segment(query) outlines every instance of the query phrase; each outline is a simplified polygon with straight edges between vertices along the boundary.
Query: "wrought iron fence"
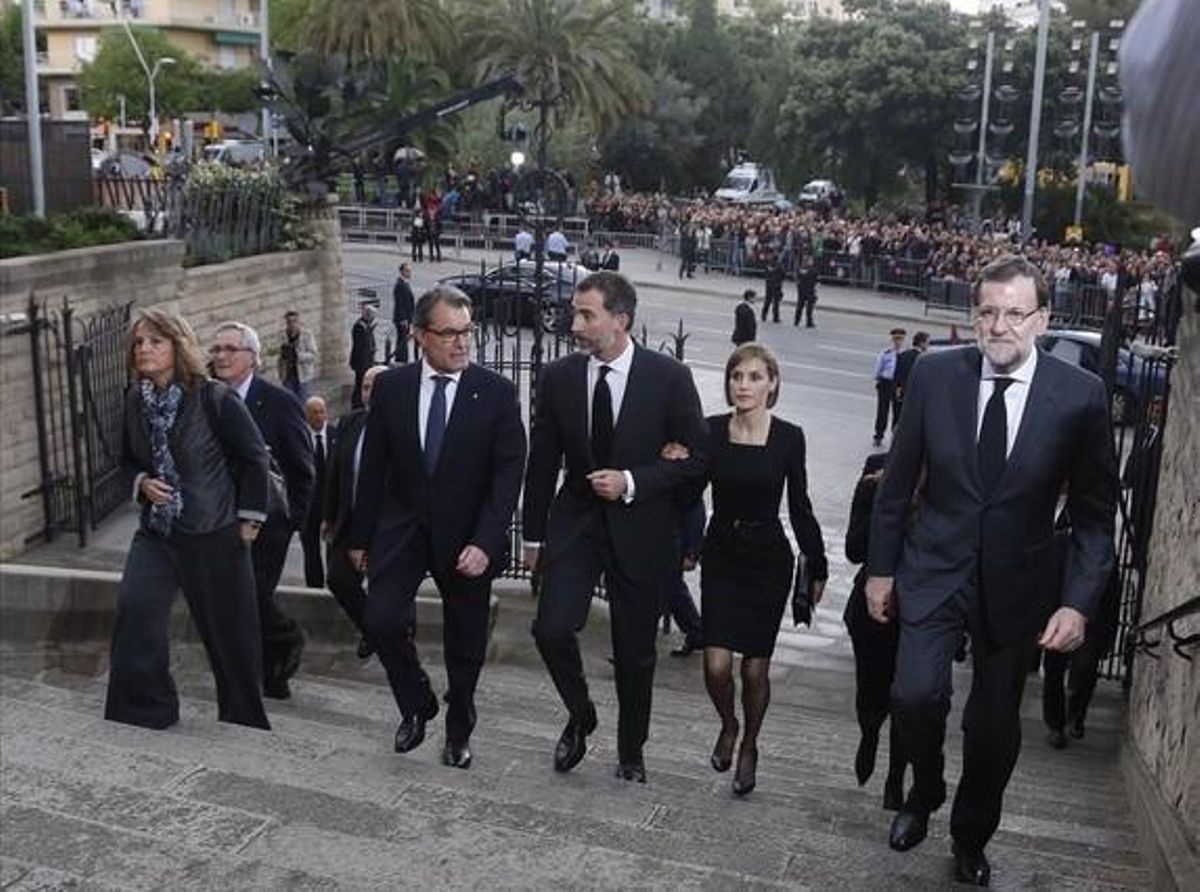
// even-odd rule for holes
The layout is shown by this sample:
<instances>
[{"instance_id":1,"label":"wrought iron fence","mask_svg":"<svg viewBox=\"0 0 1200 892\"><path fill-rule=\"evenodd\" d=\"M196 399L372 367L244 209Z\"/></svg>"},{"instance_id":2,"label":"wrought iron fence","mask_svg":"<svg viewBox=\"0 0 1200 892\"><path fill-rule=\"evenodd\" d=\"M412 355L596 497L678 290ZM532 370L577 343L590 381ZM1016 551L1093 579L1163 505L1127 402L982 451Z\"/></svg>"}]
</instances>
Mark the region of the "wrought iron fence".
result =
<instances>
[{"instance_id":1,"label":"wrought iron fence","mask_svg":"<svg viewBox=\"0 0 1200 892\"><path fill-rule=\"evenodd\" d=\"M127 497L120 465L120 450L124 392L128 382L125 347L132 303L111 306L80 318L68 301L55 310L31 297L26 314L26 324L15 332L29 335L39 462L39 485L22 498L40 497L43 508L43 536L48 540L61 532L76 532L81 546L86 544L88 531L96 526Z\"/></svg>"}]
</instances>

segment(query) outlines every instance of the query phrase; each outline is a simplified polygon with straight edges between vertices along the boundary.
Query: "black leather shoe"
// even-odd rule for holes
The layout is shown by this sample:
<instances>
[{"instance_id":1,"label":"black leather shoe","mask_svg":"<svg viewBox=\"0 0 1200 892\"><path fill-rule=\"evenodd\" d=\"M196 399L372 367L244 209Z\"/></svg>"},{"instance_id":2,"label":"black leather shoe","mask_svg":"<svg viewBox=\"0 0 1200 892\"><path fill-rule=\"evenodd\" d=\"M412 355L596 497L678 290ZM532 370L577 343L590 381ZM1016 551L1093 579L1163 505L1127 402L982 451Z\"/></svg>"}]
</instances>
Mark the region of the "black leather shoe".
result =
<instances>
[{"instance_id":1,"label":"black leather shoe","mask_svg":"<svg viewBox=\"0 0 1200 892\"><path fill-rule=\"evenodd\" d=\"M744 746L739 750L737 769L732 784L733 795L740 798L746 796L756 788L757 749Z\"/></svg>"},{"instance_id":2,"label":"black leather shoe","mask_svg":"<svg viewBox=\"0 0 1200 892\"><path fill-rule=\"evenodd\" d=\"M269 698L281 700L289 700L291 695L289 682L286 677L273 677L264 681L263 690L263 695Z\"/></svg>"},{"instance_id":3,"label":"black leather shoe","mask_svg":"<svg viewBox=\"0 0 1200 892\"><path fill-rule=\"evenodd\" d=\"M703 643L691 640L686 640L680 647L670 651L670 655L674 657L686 657L692 654L703 650Z\"/></svg>"},{"instance_id":4,"label":"black leather shoe","mask_svg":"<svg viewBox=\"0 0 1200 892\"><path fill-rule=\"evenodd\" d=\"M559 772L568 772L581 761L586 752L586 737L594 731L597 725L597 718L594 705L589 703L587 714L578 720L573 717L567 724L557 744L554 755L554 769Z\"/></svg>"},{"instance_id":5,"label":"black leather shoe","mask_svg":"<svg viewBox=\"0 0 1200 892\"><path fill-rule=\"evenodd\" d=\"M716 772L726 772L732 765L734 748L739 729L735 723L729 732L723 727L714 746L710 759L710 763Z\"/></svg>"},{"instance_id":6,"label":"black leather shoe","mask_svg":"<svg viewBox=\"0 0 1200 892\"><path fill-rule=\"evenodd\" d=\"M955 865L955 878L957 882L969 885L987 887L990 883L990 864L981 850L977 852L955 844L953 850Z\"/></svg>"},{"instance_id":7,"label":"black leather shoe","mask_svg":"<svg viewBox=\"0 0 1200 892\"><path fill-rule=\"evenodd\" d=\"M892 823L889 836L889 846L895 851L907 851L918 845L926 838L928 830L928 812L916 810L910 805L906 804L898 813Z\"/></svg>"},{"instance_id":8,"label":"black leather shoe","mask_svg":"<svg viewBox=\"0 0 1200 892\"><path fill-rule=\"evenodd\" d=\"M453 742L447 739L442 754L442 761L444 765L461 769L469 769L472 761L472 755L466 742Z\"/></svg>"},{"instance_id":9,"label":"black leather shoe","mask_svg":"<svg viewBox=\"0 0 1200 892\"><path fill-rule=\"evenodd\" d=\"M862 735L856 752L855 763L855 774L859 786L864 786L873 773L876 763L876 758L879 739L878 733Z\"/></svg>"},{"instance_id":10,"label":"black leather shoe","mask_svg":"<svg viewBox=\"0 0 1200 892\"><path fill-rule=\"evenodd\" d=\"M437 699L430 692L423 710L403 720L397 730L394 743L394 750L398 753L405 753L414 749L422 743L425 737L426 724L436 716L438 711Z\"/></svg>"},{"instance_id":11,"label":"black leather shoe","mask_svg":"<svg viewBox=\"0 0 1200 892\"><path fill-rule=\"evenodd\" d=\"M291 695L289 683L289 679L298 671L304 646L303 635L299 635L291 645L286 653L266 674L263 687L264 696L275 699L289 699Z\"/></svg>"},{"instance_id":12,"label":"black leather shoe","mask_svg":"<svg viewBox=\"0 0 1200 892\"><path fill-rule=\"evenodd\" d=\"M615 775L618 779L645 784L647 780L645 767L642 759L639 755L635 760L620 763L616 770Z\"/></svg>"},{"instance_id":13,"label":"black leather shoe","mask_svg":"<svg viewBox=\"0 0 1200 892\"><path fill-rule=\"evenodd\" d=\"M1049 746L1055 749L1061 749L1065 748L1067 743L1065 735L1062 730L1052 729L1047 732L1047 742Z\"/></svg>"},{"instance_id":14,"label":"black leather shoe","mask_svg":"<svg viewBox=\"0 0 1200 892\"><path fill-rule=\"evenodd\" d=\"M1079 740L1084 738L1085 734L1084 721L1078 718L1071 721L1068 726L1068 732L1072 738Z\"/></svg>"},{"instance_id":15,"label":"black leather shoe","mask_svg":"<svg viewBox=\"0 0 1200 892\"><path fill-rule=\"evenodd\" d=\"M358 659L363 660L369 659L375 652L373 647L365 636L361 636L356 649L356 655Z\"/></svg>"}]
</instances>

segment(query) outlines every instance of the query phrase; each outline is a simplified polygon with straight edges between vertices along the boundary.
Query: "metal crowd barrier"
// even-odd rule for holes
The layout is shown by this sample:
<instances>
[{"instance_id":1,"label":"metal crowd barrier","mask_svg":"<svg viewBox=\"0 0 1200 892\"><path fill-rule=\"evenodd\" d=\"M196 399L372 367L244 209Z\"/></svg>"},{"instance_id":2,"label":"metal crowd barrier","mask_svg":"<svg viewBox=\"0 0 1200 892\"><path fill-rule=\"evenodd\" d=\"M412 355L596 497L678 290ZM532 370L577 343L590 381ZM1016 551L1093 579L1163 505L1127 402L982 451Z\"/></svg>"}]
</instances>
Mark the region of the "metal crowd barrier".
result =
<instances>
[{"instance_id":1,"label":"metal crowd barrier","mask_svg":"<svg viewBox=\"0 0 1200 892\"><path fill-rule=\"evenodd\" d=\"M927 316L930 309L962 312L969 316L971 312L971 283L953 279L931 278L925 282L924 292L925 306L924 311Z\"/></svg>"}]
</instances>

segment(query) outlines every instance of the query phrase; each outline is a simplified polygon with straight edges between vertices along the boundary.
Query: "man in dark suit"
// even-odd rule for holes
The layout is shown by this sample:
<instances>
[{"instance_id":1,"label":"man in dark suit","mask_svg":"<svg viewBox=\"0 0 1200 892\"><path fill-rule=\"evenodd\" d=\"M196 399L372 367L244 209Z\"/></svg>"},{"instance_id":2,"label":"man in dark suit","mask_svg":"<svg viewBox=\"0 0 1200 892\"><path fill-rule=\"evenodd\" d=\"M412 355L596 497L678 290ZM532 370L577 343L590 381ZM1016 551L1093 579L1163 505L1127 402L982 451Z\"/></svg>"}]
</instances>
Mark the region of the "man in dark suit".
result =
<instances>
[{"instance_id":1,"label":"man in dark suit","mask_svg":"<svg viewBox=\"0 0 1200 892\"><path fill-rule=\"evenodd\" d=\"M612 271L619 271L620 267L620 257L618 253L611 242L606 242L604 251L599 260L598 269Z\"/></svg>"},{"instance_id":2,"label":"man in dark suit","mask_svg":"<svg viewBox=\"0 0 1200 892\"><path fill-rule=\"evenodd\" d=\"M942 747L951 692L951 662L964 628L972 634L973 680L964 715L964 766L950 818L957 880L986 886L991 872L983 850L999 823L1003 793L1020 750L1020 699L1033 648L1067 653L1079 647L1104 590L1113 561L1113 533L1117 480L1105 390L1100 378L1035 349L1048 321L1048 292L1039 270L1022 257L1006 256L986 266L973 288L977 345L928 354L914 366L873 515L866 596L874 620L901 624L893 691L893 716L914 769L914 786L892 825L889 844L896 850L910 849L926 837L928 817L945 799ZM1061 586L1053 571L1053 533L1058 496L1065 486L1072 525ZM919 511L909 511L917 487L921 490Z\"/></svg>"},{"instance_id":3,"label":"man in dark suit","mask_svg":"<svg viewBox=\"0 0 1200 892\"><path fill-rule=\"evenodd\" d=\"M928 346L929 336L927 332L917 330L912 337L911 347L900 352L896 358L893 382L894 389L893 398L897 418L903 405L904 391L911 371L916 361Z\"/></svg>"},{"instance_id":4,"label":"man in dark suit","mask_svg":"<svg viewBox=\"0 0 1200 892\"><path fill-rule=\"evenodd\" d=\"M339 421L333 438L336 445L331 449L322 504L321 536L327 543L326 562L328 569L327 585L337 601L360 633L357 655L364 660L374 652L366 635L364 618L366 594L363 588L363 575L349 559L349 546L353 509L361 462L365 424L375 377L380 373L387 370L388 366L378 365L368 369L364 375L361 396L364 408L351 411Z\"/></svg>"},{"instance_id":5,"label":"man in dark suit","mask_svg":"<svg viewBox=\"0 0 1200 892\"><path fill-rule=\"evenodd\" d=\"M439 705L414 648L416 590L427 573L433 577L443 601L445 662L448 679L446 737L442 758L445 765L467 769L472 757L467 744L475 723L474 692L486 651L491 581L506 565L510 525L520 491L527 444L514 383L471 362L471 299L453 286L437 286L416 303L413 324L423 360L380 373L374 380L349 542L351 562L368 573L368 596L364 618L367 636L382 661L403 719L395 736L395 751L408 753L424 740L426 723L436 715Z\"/></svg>"},{"instance_id":6,"label":"man in dark suit","mask_svg":"<svg viewBox=\"0 0 1200 892\"><path fill-rule=\"evenodd\" d=\"M735 324L731 339L734 344L738 345L755 340L757 332L757 318L753 306L753 302L755 298L755 293L753 289L746 289L743 294L743 300L735 307Z\"/></svg>"},{"instance_id":7,"label":"man in dark suit","mask_svg":"<svg viewBox=\"0 0 1200 892\"><path fill-rule=\"evenodd\" d=\"M619 715L617 776L645 783L642 749L648 735L661 588L676 559L677 488L702 477L706 467L707 434L699 399L688 368L661 353L636 347L630 336L636 309L636 292L619 273L601 271L581 280L573 297L572 333L583 350L546 366L539 381L523 505L526 567L543 566L544 576L533 633L540 653L571 716L555 750L555 770L570 771L586 753L586 737L596 728L596 711L588 693L577 637L586 620L595 585L603 575L609 597ZM681 443L691 451L687 459L672 461L660 457L667 442ZM567 471L562 486L555 491L563 462Z\"/></svg>"},{"instance_id":8,"label":"man in dark suit","mask_svg":"<svg viewBox=\"0 0 1200 892\"><path fill-rule=\"evenodd\" d=\"M415 301L411 285L411 264L401 263L398 270L398 277L393 288L393 322L396 334L395 361L406 364L409 360L409 341Z\"/></svg>"},{"instance_id":9,"label":"man in dark suit","mask_svg":"<svg viewBox=\"0 0 1200 892\"><path fill-rule=\"evenodd\" d=\"M766 322L769 313L775 323L780 322L780 308L783 295L783 284L784 272L777 256L773 253L769 258L765 276L765 297L762 312L762 320Z\"/></svg>"},{"instance_id":10,"label":"man in dark suit","mask_svg":"<svg viewBox=\"0 0 1200 892\"><path fill-rule=\"evenodd\" d=\"M794 326L799 326L802 314L805 318L805 327L810 328L815 327L813 316L817 295L818 274L811 254L805 253L796 272L797 301L794 319Z\"/></svg>"},{"instance_id":11,"label":"man in dark suit","mask_svg":"<svg viewBox=\"0 0 1200 892\"><path fill-rule=\"evenodd\" d=\"M245 403L268 448L273 463L282 475L287 496L273 501L268 519L253 545L252 553L263 640L264 695L281 700L290 697L289 679L299 667L304 638L299 625L279 608L275 595L293 533L302 528L312 494L315 476L311 440L300 404L292 393L258 376L261 348L256 330L240 322L228 322L217 328L211 351L214 375L238 393Z\"/></svg>"},{"instance_id":12,"label":"man in dark suit","mask_svg":"<svg viewBox=\"0 0 1200 892\"><path fill-rule=\"evenodd\" d=\"M305 585L311 588L324 588L326 583L325 569L321 553L321 536L320 532L324 494L328 475L329 459L336 447L336 431L328 423L328 411L324 399L318 396L311 396L304 402L304 412L307 429L311 437L314 469L314 486L307 513L300 536L304 557Z\"/></svg>"},{"instance_id":13,"label":"man in dark suit","mask_svg":"<svg viewBox=\"0 0 1200 892\"><path fill-rule=\"evenodd\" d=\"M349 365L355 375L351 399L352 408L362 408L361 399L362 378L368 368L376 363L376 317L378 300L367 288L366 293L360 292L360 318L354 322L351 332L351 349L349 359Z\"/></svg>"}]
</instances>

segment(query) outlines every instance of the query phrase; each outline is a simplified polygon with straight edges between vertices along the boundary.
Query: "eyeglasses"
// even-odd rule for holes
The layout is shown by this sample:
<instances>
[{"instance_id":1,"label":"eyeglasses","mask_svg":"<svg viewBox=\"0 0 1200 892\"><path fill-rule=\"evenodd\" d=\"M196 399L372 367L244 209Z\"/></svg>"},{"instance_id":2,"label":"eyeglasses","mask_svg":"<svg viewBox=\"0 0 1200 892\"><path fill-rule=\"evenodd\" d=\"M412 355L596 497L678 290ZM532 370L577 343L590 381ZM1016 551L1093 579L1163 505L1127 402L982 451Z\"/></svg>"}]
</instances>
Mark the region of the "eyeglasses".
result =
<instances>
[{"instance_id":1,"label":"eyeglasses","mask_svg":"<svg viewBox=\"0 0 1200 892\"><path fill-rule=\"evenodd\" d=\"M458 340L469 340L475 335L479 327L475 325L471 325L465 328L455 329L436 329L428 328L422 329L424 332L435 337L444 342L448 343Z\"/></svg>"},{"instance_id":2,"label":"eyeglasses","mask_svg":"<svg viewBox=\"0 0 1200 892\"><path fill-rule=\"evenodd\" d=\"M249 348L243 347L238 347L227 345L214 345L209 348L209 355L216 356L226 354L232 354L242 352L253 352Z\"/></svg>"},{"instance_id":3,"label":"eyeglasses","mask_svg":"<svg viewBox=\"0 0 1200 892\"><path fill-rule=\"evenodd\" d=\"M997 319L1001 320L1007 329L1016 329L1031 317L1041 311L1043 307L1037 307L1029 311L1025 311L1018 308L1010 308L1004 311L994 307L983 307L976 310L974 320L975 324L988 328L992 328Z\"/></svg>"}]
</instances>

